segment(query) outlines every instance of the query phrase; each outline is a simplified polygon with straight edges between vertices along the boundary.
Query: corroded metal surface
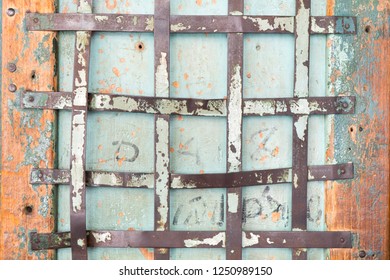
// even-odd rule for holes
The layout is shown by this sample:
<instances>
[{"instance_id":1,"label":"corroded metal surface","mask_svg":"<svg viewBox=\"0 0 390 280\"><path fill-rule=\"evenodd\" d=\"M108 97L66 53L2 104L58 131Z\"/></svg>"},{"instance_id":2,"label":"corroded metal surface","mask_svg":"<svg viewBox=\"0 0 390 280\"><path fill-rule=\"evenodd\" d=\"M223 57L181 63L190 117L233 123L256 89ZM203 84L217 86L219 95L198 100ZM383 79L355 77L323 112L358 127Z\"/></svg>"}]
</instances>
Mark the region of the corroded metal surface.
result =
<instances>
[{"instance_id":1,"label":"corroded metal surface","mask_svg":"<svg viewBox=\"0 0 390 280\"><path fill-rule=\"evenodd\" d=\"M71 240L72 254L72 259L87 259L86 230L86 194L85 181L86 159L86 145L88 101L88 82L89 74L90 52L91 32L83 31L77 31L76 35L74 65L74 78L72 98L71 156L70 169L71 202L70 223L72 236ZM92 0L79 0L78 9L78 13L92 13Z\"/></svg>"},{"instance_id":2,"label":"corroded metal surface","mask_svg":"<svg viewBox=\"0 0 390 280\"><path fill-rule=\"evenodd\" d=\"M250 186L257 185L268 185L292 182L292 169L280 169L276 170L267 170L238 172L215 174L169 174L171 188L175 189L196 188L220 188L224 187L229 188ZM86 171L86 183L90 186L95 186L139 188L153 188L153 173L134 173L112 172ZM343 180L353 178L353 163L346 164L315 166L308 166L308 181ZM69 184L70 170L47 169L33 169L31 175L30 184Z\"/></svg>"},{"instance_id":3,"label":"corroded metal surface","mask_svg":"<svg viewBox=\"0 0 390 280\"><path fill-rule=\"evenodd\" d=\"M222 248L226 247L226 237L225 232L211 231L171 231L167 232L155 231L90 231L87 233L88 241L88 247L123 248L127 247L136 248L146 248L162 246L169 248ZM242 238L242 243L239 247L250 248L350 248L352 244L352 236L350 232L277 232L263 231L261 232L241 232ZM31 233L32 245L32 250L53 249L66 248L70 246L71 233L65 233L43 234Z\"/></svg>"},{"instance_id":4,"label":"corroded metal surface","mask_svg":"<svg viewBox=\"0 0 390 280\"><path fill-rule=\"evenodd\" d=\"M27 22L27 28L32 31L48 30L63 31L71 30L76 31L80 30L87 31L134 32L154 32L155 25L155 16L151 15L105 14L96 14L82 15L68 13L70 14L29 14L26 16ZM276 33L293 34L295 29L294 22L294 17L282 16L247 16L240 14L225 16L186 16L172 15L170 18L170 32L175 33L202 33L206 32L213 33ZM311 34L356 34L356 17L318 17L311 16Z\"/></svg>"},{"instance_id":5,"label":"corroded metal surface","mask_svg":"<svg viewBox=\"0 0 390 280\"><path fill-rule=\"evenodd\" d=\"M114 95L89 93L89 110L98 111L135 112L143 113L172 115L170 114L204 116L226 116L227 108L227 102L223 99L195 99L152 97L146 97L119 95ZM302 98L246 99L242 100L243 112L243 116L263 116L304 115L353 114L355 109L356 98L351 96L343 96L341 97L314 97ZM65 92L24 92L22 95L22 107L27 108L51 109L58 110L64 109L68 110L71 109L71 93Z\"/></svg>"},{"instance_id":6,"label":"corroded metal surface","mask_svg":"<svg viewBox=\"0 0 390 280\"><path fill-rule=\"evenodd\" d=\"M169 138L170 127L169 116L156 114L155 117L155 135L154 156L155 188L154 211L155 215L154 220L154 229L157 231L168 231L170 226L169 221L170 212L169 197L170 179L169 181L170 163L170 151ZM155 89L153 94L157 97L161 97L168 98L170 89L169 87L170 83L169 75L170 69L170 0L156 0L155 5L154 20L155 24L154 29L154 70L155 75L154 84ZM160 260L169 259L170 254L168 249L159 247L154 251L154 258Z\"/></svg>"}]
</instances>

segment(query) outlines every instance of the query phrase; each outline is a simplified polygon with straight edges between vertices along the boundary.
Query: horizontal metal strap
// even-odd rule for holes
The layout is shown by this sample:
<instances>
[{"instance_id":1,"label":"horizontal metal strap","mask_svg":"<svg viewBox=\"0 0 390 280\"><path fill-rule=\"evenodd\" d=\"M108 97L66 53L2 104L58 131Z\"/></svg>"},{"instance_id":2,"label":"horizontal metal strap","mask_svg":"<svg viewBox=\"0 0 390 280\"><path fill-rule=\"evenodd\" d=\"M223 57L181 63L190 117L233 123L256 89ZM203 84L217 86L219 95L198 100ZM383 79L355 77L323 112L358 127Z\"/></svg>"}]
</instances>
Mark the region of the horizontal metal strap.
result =
<instances>
[{"instance_id":1,"label":"horizontal metal strap","mask_svg":"<svg viewBox=\"0 0 390 280\"><path fill-rule=\"evenodd\" d=\"M154 32L154 15L107 14L82 14L66 13L46 14L30 13L26 15L26 22L27 30L32 31L96 31L127 32ZM171 15L170 20L170 31L173 33L287 33L294 34L294 26L295 18L290 16L248 16L244 15L216 16ZM311 17L311 34L356 34L356 17L349 17L327 16L325 17Z\"/></svg>"},{"instance_id":2,"label":"horizontal metal strap","mask_svg":"<svg viewBox=\"0 0 390 280\"><path fill-rule=\"evenodd\" d=\"M172 114L185 115L208 116L226 116L227 107L226 100L222 99L195 99L173 98L145 97L122 95L105 94L89 93L89 109L95 111L106 111L133 112L170 115ZM354 114L355 102L355 97L351 96L340 96L338 97L312 97L300 99L294 98L254 99L244 99L243 114L247 116L301 115ZM70 110L72 107L71 92L22 92L22 107L34 109L52 109L58 110L63 109Z\"/></svg>"},{"instance_id":3,"label":"horizontal metal strap","mask_svg":"<svg viewBox=\"0 0 390 280\"><path fill-rule=\"evenodd\" d=\"M208 231L168 231L164 232L158 231L88 231L87 236L87 247L117 248L220 248L224 248L226 236L224 232ZM283 232L262 231L258 232L242 232L243 239L242 243L242 247L247 248L352 248L352 234L349 232L309 232L303 231ZM71 232L44 234L33 232L30 234L32 250L38 250L70 248Z\"/></svg>"},{"instance_id":4,"label":"horizontal metal strap","mask_svg":"<svg viewBox=\"0 0 390 280\"><path fill-rule=\"evenodd\" d=\"M270 184L287 183L292 181L292 169L275 169L271 170L253 171L231 173L213 174L170 174L171 188L179 189L188 188L224 188L239 187ZM86 171L86 183L90 186L101 186L131 188L153 188L154 174L150 173L128 173L114 172L92 171ZM308 181L342 180L354 178L353 163L347 163L346 164L315 166L308 167ZM31 173L30 184L69 184L70 174L70 170L48 169L33 169Z\"/></svg>"}]
</instances>

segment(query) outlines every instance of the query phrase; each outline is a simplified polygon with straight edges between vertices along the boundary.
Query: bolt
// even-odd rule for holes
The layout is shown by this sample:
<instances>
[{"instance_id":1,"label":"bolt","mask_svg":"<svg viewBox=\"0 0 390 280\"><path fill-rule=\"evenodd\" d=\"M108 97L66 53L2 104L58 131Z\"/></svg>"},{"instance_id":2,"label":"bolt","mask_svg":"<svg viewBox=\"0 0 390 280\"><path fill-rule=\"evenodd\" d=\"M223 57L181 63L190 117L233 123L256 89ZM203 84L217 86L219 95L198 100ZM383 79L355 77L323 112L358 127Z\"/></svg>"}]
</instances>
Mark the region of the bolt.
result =
<instances>
[{"instance_id":1,"label":"bolt","mask_svg":"<svg viewBox=\"0 0 390 280\"><path fill-rule=\"evenodd\" d=\"M34 102L35 99L34 96L29 96L28 101L30 102Z\"/></svg>"},{"instance_id":2,"label":"bolt","mask_svg":"<svg viewBox=\"0 0 390 280\"><path fill-rule=\"evenodd\" d=\"M8 63L8 66L7 67L9 71L13 73L14 72L15 72L17 68L16 65L17 64L12 63Z\"/></svg>"},{"instance_id":3,"label":"bolt","mask_svg":"<svg viewBox=\"0 0 390 280\"><path fill-rule=\"evenodd\" d=\"M39 21L39 19L38 18L35 18L34 17L33 22L37 24Z\"/></svg>"},{"instance_id":4,"label":"bolt","mask_svg":"<svg viewBox=\"0 0 390 280\"><path fill-rule=\"evenodd\" d=\"M11 8L10 7L7 11L7 15L11 17L15 15L15 9Z\"/></svg>"},{"instance_id":5,"label":"bolt","mask_svg":"<svg viewBox=\"0 0 390 280\"><path fill-rule=\"evenodd\" d=\"M359 251L359 257L361 258L365 258L366 256L366 252L364 250L360 250L362 251Z\"/></svg>"},{"instance_id":6,"label":"bolt","mask_svg":"<svg viewBox=\"0 0 390 280\"><path fill-rule=\"evenodd\" d=\"M8 88L8 89L10 92L14 92L18 89L17 88L15 84L10 84Z\"/></svg>"}]
</instances>

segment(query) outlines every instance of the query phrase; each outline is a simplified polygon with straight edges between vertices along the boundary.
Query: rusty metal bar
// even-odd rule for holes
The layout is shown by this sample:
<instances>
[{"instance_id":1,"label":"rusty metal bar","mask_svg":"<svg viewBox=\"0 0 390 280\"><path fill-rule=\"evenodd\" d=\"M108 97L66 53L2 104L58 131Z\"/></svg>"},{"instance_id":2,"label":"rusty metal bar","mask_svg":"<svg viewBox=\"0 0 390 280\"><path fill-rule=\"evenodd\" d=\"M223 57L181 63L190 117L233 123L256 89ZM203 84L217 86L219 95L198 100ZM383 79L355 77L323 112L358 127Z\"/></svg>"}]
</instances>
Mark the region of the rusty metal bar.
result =
<instances>
[{"instance_id":1,"label":"rusty metal bar","mask_svg":"<svg viewBox=\"0 0 390 280\"><path fill-rule=\"evenodd\" d=\"M242 132L243 110L243 55L243 33L230 33L227 35L228 43L228 74L227 79L228 83L227 106L227 173L242 172ZM227 188L226 193L227 200L226 215L226 260L237 260L242 259L242 189L239 185L232 188ZM243 0L228 0L228 14L242 14L244 2Z\"/></svg>"},{"instance_id":2,"label":"rusty metal bar","mask_svg":"<svg viewBox=\"0 0 390 280\"><path fill-rule=\"evenodd\" d=\"M174 189L199 188L206 188L239 187L259 185L269 185L281 183L292 183L292 169L285 169L277 169L217 174L170 174L170 187ZM150 173L103 172L102 171L86 171L86 185L91 186L98 187L102 186L107 187L134 188L153 188L154 174ZM341 180L352 179L354 175L353 166L352 162L344 164L313 166L308 167L308 181L314 181ZM70 184L70 171L57 169L33 169L31 173L30 184Z\"/></svg>"},{"instance_id":3,"label":"rusty metal bar","mask_svg":"<svg viewBox=\"0 0 390 280\"><path fill-rule=\"evenodd\" d=\"M293 181L292 196L292 225L293 231L307 231L307 204L308 158L308 116L293 115L293 138L292 161L293 165L292 170ZM296 0L295 35L295 65L294 98L307 98L309 95L309 69L310 63L309 59L310 43L310 26L311 0ZM307 259L307 254L305 250L297 249L293 251L293 259Z\"/></svg>"},{"instance_id":4,"label":"rusty metal bar","mask_svg":"<svg viewBox=\"0 0 390 280\"><path fill-rule=\"evenodd\" d=\"M155 114L155 157L154 161L155 165L155 182L154 227L156 231L169 231L170 226L169 213L169 193L170 183L169 174L170 170L169 147L169 132L170 130L169 115L165 115ZM169 98L169 83L170 61L170 0L155 0L154 25L154 49L155 54L154 58L155 72L155 85L154 96L162 98ZM170 254L168 248L160 247L154 250L154 258L157 260L166 260L170 258Z\"/></svg>"},{"instance_id":5,"label":"rusty metal bar","mask_svg":"<svg viewBox=\"0 0 390 280\"><path fill-rule=\"evenodd\" d=\"M86 191L85 180L86 158L86 134L87 126L88 96L88 82L90 54L91 32L85 31L77 31L76 36L74 63L74 76L72 100L71 140L70 173L70 195L71 199L70 216L70 227L72 236L71 241L72 255L72 259L80 259L78 260L88 259L87 252L86 227ZM83 1L78 2L78 13L92 13L92 0Z\"/></svg>"},{"instance_id":6,"label":"rusty metal bar","mask_svg":"<svg viewBox=\"0 0 390 280\"><path fill-rule=\"evenodd\" d=\"M227 108L227 102L223 99L184 99L180 98L146 97L119 95L89 93L89 110L96 111L109 111L132 112L171 115L214 116L226 116ZM268 116L291 115L317 115L340 114L349 114L354 113L356 98L352 96L341 96L337 97L285 98L265 99L243 99L243 112L244 116ZM22 107L34 109L71 110L72 106L71 96L71 92L22 92Z\"/></svg>"},{"instance_id":7,"label":"rusty metal bar","mask_svg":"<svg viewBox=\"0 0 390 280\"><path fill-rule=\"evenodd\" d=\"M157 248L161 246L168 248L222 248L226 247L226 233L215 231L170 231L166 232L156 231L87 231L87 247L114 248ZM241 248L347 248L352 248L352 234L349 232L286 232L261 231L259 232L241 232L242 240ZM71 232L43 234L33 232L30 234L32 250L40 250L70 248Z\"/></svg>"},{"instance_id":8,"label":"rusty metal bar","mask_svg":"<svg viewBox=\"0 0 390 280\"><path fill-rule=\"evenodd\" d=\"M28 13L26 16L26 26L29 31L96 31L127 32L153 32L155 25L155 15L125 14L86 14L62 13L48 14ZM254 15L248 16L237 14L238 15L220 16L208 16L174 15L170 16L170 33L276 33L293 34L295 30L295 21L294 17L288 16L258 16ZM356 34L357 30L357 24L356 17L326 16L311 16L311 34Z\"/></svg>"}]
</instances>

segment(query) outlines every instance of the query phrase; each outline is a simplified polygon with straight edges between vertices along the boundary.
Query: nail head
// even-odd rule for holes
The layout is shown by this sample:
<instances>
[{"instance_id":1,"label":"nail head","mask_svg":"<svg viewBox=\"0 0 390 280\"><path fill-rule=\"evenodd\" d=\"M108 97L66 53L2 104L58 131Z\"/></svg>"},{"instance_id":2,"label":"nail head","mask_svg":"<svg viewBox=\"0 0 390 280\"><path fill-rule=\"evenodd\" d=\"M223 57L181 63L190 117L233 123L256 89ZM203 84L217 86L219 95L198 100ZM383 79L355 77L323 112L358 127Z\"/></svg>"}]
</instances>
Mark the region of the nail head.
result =
<instances>
[{"instance_id":1,"label":"nail head","mask_svg":"<svg viewBox=\"0 0 390 280\"><path fill-rule=\"evenodd\" d=\"M359 251L359 257L361 258L365 258L366 256L366 252L364 250L360 250L362 251Z\"/></svg>"},{"instance_id":2,"label":"nail head","mask_svg":"<svg viewBox=\"0 0 390 280\"><path fill-rule=\"evenodd\" d=\"M15 13L15 9L11 8L10 7L7 11L7 15L11 17L15 15L16 11Z\"/></svg>"},{"instance_id":3,"label":"nail head","mask_svg":"<svg viewBox=\"0 0 390 280\"><path fill-rule=\"evenodd\" d=\"M17 68L16 65L17 64L12 63L8 63L8 66L7 67L9 71L13 73L14 72L15 72Z\"/></svg>"},{"instance_id":4,"label":"nail head","mask_svg":"<svg viewBox=\"0 0 390 280\"><path fill-rule=\"evenodd\" d=\"M10 92L15 92L17 89L16 85L14 84L10 84L8 88Z\"/></svg>"}]
</instances>

